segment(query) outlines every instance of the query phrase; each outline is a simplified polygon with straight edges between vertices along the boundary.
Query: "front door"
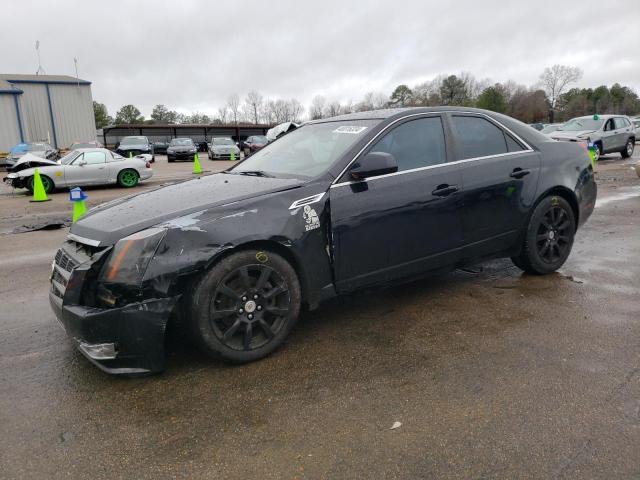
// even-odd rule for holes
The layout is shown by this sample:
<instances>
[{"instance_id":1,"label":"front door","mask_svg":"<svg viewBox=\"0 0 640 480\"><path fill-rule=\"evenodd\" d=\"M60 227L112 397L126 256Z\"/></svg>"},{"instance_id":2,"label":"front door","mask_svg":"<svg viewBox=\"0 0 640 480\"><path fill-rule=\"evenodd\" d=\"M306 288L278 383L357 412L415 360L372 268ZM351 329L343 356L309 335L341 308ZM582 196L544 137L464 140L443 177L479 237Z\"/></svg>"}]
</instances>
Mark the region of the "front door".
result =
<instances>
[{"instance_id":1,"label":"front door","mask_svg":"<svg viewBox=\"0 0 640 480\"><path fill-rule=\"evenodd\" d=\"M606 120L603 130L602 138L603 152L601 153L609 153L618 149L621 148L619 145L618 135L616 131L616 127L615 123L614 118L610 118Z\"/></svg>"},{"instance_id":2,"label":"front door","mask_svg":"<svg viewBox=\"0 0 640 480\"><path fill-rule=\"evenodd\" d=\"M464 206L462 214L463 234L465 248L464 255L466 259L484 256L506 249L512 246L521 228L527 213L535 201L541 162L540 155L529 148L488 118L480 115L453 114L451 118L455 141L455 155L461 166L462 183L464 191Z\"/></svg>"},{"instance_id":3,"label":"front door","mask_svg":"<svg viewBox=\"0 0 640 480\"><path fill-rule=\"evenodd\" d=\"M366 285L386 282L398 278L410 276L453 263L458 259L462 238L461 217L462 197L459 165L447 163L447 151L443 121L439 115L411 119L401 122L361 154L372 152L385 152L393 155L399 166L399 172L352 182L348 171L330 190L331 219L334 250L336 285L339 291L346 291Z\"/></svg>"},{"instance_id":4,"label":"front door","mask_svg":"<svg viewBox=\"0 0 640 480\"><path fill-rule=\"evenodd\" d=\"M84 153L76 158L72 164L65 166L65 183L69 186L80 186L107 183L108 177L108 172L106 166L106 156L104 152L100 151L90 151Z\"/></svg>"}]
</instances>

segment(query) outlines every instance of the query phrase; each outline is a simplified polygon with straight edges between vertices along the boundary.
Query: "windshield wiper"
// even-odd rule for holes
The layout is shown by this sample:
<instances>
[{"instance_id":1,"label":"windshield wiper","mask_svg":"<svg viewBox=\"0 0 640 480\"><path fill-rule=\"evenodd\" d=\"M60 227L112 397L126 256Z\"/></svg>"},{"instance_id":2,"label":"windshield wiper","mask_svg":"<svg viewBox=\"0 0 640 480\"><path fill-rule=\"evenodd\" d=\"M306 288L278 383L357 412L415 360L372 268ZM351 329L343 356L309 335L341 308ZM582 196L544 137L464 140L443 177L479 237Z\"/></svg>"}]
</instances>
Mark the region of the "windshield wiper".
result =
<instances>
[{"instance_id":1,"label":"windshield wiper","mask_svg":"<svg viewBox=\"0 0 640 480\"><path fill-rule=\"evenodd\" d=\"M261 170L249 170L245 171L238 171L237 174L253 176L275 178L274 175L269 174Z\"/></svg>"}]
</instances>

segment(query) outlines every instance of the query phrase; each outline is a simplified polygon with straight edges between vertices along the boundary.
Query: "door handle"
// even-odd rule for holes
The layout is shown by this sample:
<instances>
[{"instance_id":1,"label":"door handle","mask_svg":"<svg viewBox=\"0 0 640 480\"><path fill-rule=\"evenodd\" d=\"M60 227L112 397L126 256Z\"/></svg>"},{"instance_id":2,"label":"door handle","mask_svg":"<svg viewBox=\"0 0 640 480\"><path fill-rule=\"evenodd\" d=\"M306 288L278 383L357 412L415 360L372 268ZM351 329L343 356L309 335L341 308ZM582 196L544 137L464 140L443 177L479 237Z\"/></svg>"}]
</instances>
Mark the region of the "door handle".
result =
<instances>
[{"instance_id":1,"label":"door handle","mask_svg":"<svg viewBox=\"0 0 640 480\"><path fill-rule=\"evenodd\" d=\"M442 185L438 185L436 189L431 192L432 195L436 196L445 197L449 195L458 191L459 190L457 186L456 185L440 184Z\"/></svg>"},{"instance_id":2,"label":"door handle","mask_svg":"<svg viewBox=\"0 0 640 480\"><path fill-rule=\"evenodd\" d=\"M521 179L522 178L530 173L530 170L523 169L519 167L517 167L510 173L510 177L517 179Z\"/></svg>"}]
</instances>

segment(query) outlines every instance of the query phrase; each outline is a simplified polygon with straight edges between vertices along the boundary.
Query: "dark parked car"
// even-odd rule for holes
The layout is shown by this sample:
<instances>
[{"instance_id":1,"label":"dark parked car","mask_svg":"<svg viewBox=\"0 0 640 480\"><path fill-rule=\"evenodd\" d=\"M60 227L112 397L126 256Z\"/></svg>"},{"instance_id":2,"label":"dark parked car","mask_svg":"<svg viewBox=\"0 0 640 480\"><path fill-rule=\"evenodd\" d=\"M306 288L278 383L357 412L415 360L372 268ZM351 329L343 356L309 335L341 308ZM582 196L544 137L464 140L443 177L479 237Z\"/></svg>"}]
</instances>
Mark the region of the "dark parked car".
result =
<instances>
[{"instance_id":1,"label":"dark parked car","mask_svg":"<svg viewBox=\"0 0 640 480\"><path fill-rule=\"evenodd\" d=\"M243 152L245 156L249 156L262 148L267 145L268 141L267 137L262 135L257 136L250 136L243 142L242 142L240 147Z\"/></svg>"},{"instance_id":2,"label":"dark parked car","mask_svg":"<svg viewBox=\"0 0 640 480\"><path fill-rule=\"evenodd\" d=\"M167 154L168 162L173 162L177 160L183 160L192 161L194 160L194 156L197 152L196 146L191 138L176 138L172 139L167 150Z\"/></svg>"},{"instance_id":3,"label":"dark parked car","mask_svg":"<svg viewBox=\"0 0 640 480\"><path fill-rule=\"evenodd\" d=\"M313 310L325 299L366 287L394 284L437 271L454 268L489 257L510 257L522 270L540 275L558 270L569 256L577 229L591 216L596 198L596 187L587 151L578 143L556 142L510 117L482 110L452 107L385 110L351 114L307 123L224 172L141 193L93 209L73 225L52 266L50 304L79 349L99 367L111 373L138 374L163 370L165 331L171 317L179 328L191 331L197 344L212 356L237 363L259 359L279 347L293 327L304 304Z\"/></svg>"},{"instance_id":4,"label":"dark parked car","mask_svg":"<svg viewBox=\"0 0 640 480\"><path fill-rule=\"evenodd\" d=\"M121 139L117 147L115 152L126 158L136 156L142 154L152 154L152 163L155 159L153 147L146 136L128 136Z\"/></svg>"},{"instance_id":5,"label":"dark parked car","mask_svg":"<svg viewBox=\"0 0 640 480\"><path fill-rule=\"evenodd\" d=\"M56 161L58 157L58 151L49 144L45 142L30 142L26 143L22 143L12 147L8 155L5 160L7 168L10 169L27 153L43 159Z\"/></svg>"}]
</instances>

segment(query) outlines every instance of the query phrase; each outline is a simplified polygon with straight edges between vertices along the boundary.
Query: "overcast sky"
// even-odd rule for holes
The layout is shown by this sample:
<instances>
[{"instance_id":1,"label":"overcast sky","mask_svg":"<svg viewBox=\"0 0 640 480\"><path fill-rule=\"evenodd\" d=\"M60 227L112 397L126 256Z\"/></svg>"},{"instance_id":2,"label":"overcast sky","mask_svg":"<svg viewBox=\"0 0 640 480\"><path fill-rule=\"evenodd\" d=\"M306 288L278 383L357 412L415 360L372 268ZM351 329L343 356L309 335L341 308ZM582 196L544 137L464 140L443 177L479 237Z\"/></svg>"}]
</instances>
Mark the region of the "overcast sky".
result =
<instances>
[{"instance_id":1,"label":"overcast sky","mask_svg":"<svg viewBox=\"0 0 640 480\"><path fill-rule=\"evenodd\" d=\"M155 104L162 103L181 112L214 113L230 94L255 90L270 98L297 98L306 106L317 93L331 100L358 102L368 90L388 94L401 82L411 86L444 73L470 72L480 79L489 78L495 82L511 79L531 86L545 67L558 63L580 67L585 72L580 87L619 83L631 86L640 94L640 67L639 0L559 1L420 1L396 0L332 1L198 1L194 0L152 1L56 1L3 0L3 21L0 30L0 73L35 73L37 66L35 40L40 40L41 63L47 74L74 74L73 56L79 59L79 77L91 81L94 100L105 103L112 116L121 105L135 104L147 117Z\"/></svg>"}]
</instances>

